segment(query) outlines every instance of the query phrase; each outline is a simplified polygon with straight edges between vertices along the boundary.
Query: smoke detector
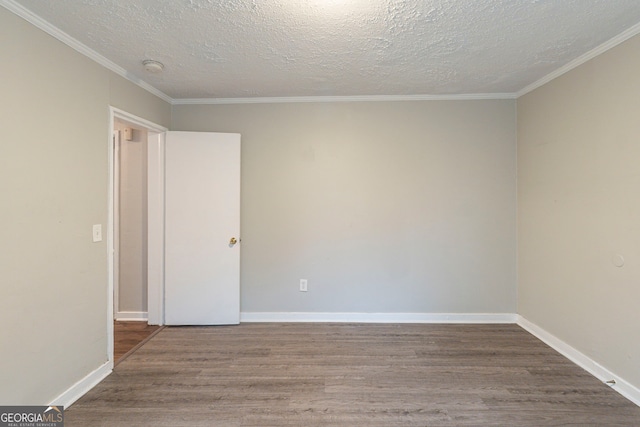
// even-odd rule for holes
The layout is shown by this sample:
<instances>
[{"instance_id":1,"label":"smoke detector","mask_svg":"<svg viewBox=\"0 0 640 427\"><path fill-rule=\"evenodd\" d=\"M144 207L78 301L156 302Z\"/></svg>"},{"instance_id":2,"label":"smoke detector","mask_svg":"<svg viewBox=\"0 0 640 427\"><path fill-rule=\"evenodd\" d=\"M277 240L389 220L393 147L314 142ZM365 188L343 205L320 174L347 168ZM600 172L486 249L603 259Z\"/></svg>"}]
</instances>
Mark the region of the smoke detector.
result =
<instances>
[{"instance_id":1,"label":"smoke detector","mask_svg":"<svg viewBox=\"0 0 640 427\"><path fill-rule=\"evenodd\" d=\"M153 60L144 60L142 63L145 70L146 71L153 74L158 74L162 72L164 68L164 66L161 62Z\"/></svg>"}]
</instances>

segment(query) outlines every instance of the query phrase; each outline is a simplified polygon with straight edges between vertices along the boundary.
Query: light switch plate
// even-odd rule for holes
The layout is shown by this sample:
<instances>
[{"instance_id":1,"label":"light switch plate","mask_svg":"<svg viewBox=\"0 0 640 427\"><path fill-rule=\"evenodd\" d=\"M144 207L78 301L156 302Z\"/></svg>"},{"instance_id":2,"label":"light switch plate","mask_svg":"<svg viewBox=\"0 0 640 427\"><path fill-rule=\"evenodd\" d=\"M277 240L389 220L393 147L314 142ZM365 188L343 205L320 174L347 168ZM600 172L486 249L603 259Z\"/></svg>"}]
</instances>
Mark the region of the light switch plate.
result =
<instances>
[{"instance_id":1,"label":"light switch plate","mask_svg":"<svg viewBox=\"0 0 640 427\"><path fill-rule=\"evenodd\" d=\"M101 224L94 224L92 230L93 242L98 242L102 241L102 228Z\"/></svg>"}]
</instances>

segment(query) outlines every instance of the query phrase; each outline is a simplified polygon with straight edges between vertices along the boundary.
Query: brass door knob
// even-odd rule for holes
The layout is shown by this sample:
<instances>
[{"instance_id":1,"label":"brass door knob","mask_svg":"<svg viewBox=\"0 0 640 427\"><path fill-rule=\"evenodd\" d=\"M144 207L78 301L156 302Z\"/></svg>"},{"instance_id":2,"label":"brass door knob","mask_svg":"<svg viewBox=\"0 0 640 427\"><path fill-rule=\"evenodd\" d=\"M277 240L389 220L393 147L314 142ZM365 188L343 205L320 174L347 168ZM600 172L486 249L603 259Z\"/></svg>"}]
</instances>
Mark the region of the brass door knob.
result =
<instances>
[{"instance_id":1,"label":"brass door knob","mask_svg":"<svg viewBox=\"0 0 640 427\"><path fill-rule=\"evenodd\" d=\"M232 237L229 242L231 245L235 245L237 243L237 239L234 237Z\"/></svg>"}]
</instances>

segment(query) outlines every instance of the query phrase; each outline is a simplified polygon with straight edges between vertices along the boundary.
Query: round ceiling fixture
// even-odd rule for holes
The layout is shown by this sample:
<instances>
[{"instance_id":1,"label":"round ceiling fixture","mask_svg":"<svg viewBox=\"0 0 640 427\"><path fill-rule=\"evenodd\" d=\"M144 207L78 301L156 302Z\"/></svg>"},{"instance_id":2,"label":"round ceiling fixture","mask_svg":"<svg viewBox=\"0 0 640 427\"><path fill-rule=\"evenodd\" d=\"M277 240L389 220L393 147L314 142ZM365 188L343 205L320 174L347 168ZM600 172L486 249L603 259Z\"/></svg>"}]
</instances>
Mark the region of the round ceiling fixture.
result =
<instances>
[{"instance_id":1,"label":"round ceiling fixture","mask_svg":"<svg viewBox=\"0 0 640 427\"><path fill-rule=\"evenodd\" d=\"M145 70L150 73L157 74L162 72L164 68L164 66L161 62L153 60L144 60L142 63Z\"/></svg>"}]
</instances>

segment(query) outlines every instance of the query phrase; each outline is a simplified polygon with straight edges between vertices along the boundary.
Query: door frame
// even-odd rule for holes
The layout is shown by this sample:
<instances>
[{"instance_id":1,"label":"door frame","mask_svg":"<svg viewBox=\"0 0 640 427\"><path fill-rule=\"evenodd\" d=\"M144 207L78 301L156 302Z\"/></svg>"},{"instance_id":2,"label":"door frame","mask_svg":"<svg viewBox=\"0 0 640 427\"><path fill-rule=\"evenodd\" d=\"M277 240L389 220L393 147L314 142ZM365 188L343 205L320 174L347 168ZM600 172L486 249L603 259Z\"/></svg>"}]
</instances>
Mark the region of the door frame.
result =
<instances>
[{"instance_id":1,"label":"door frame","mask_svg":"<svg viewBox=\"0 0 640 427\"><path fill-rule=\"evenodd\" d=\"M108 154L108 184L107 257L108 261L107 354L109 364L113 369L114 355L114 288L116 269L115 257L117 253L115 230L116 212L118 191L117 186L117 166L115 136L115 121L118 119L147 130L148 138L148 169L147 180L148 204L148 323L162 325L164 320L163 281L163 267L164 201L164 134L168 129L155 123L114 107L110 105L109 110Z\"/></svg>"},{"instance_id":2,"label":"door frame","mask_svg":"<svg viewBox=\"0 0 640 427\"><path fill-rule=\"evenodd\" d=\"M113 276L113 309L114 319L116 318L116 314L119 310L119 288L120 284L119 275L120 265L119 261L120 233L120 215L115 213L120 212L120 170L121 164L120 160L121 139L121 135L120 131L115 129L115 122L112 130L113 134L113 148L112 146L114 164L113 162L113 208L109 211L113 213Z\"/></svg>"}]
</instances>

